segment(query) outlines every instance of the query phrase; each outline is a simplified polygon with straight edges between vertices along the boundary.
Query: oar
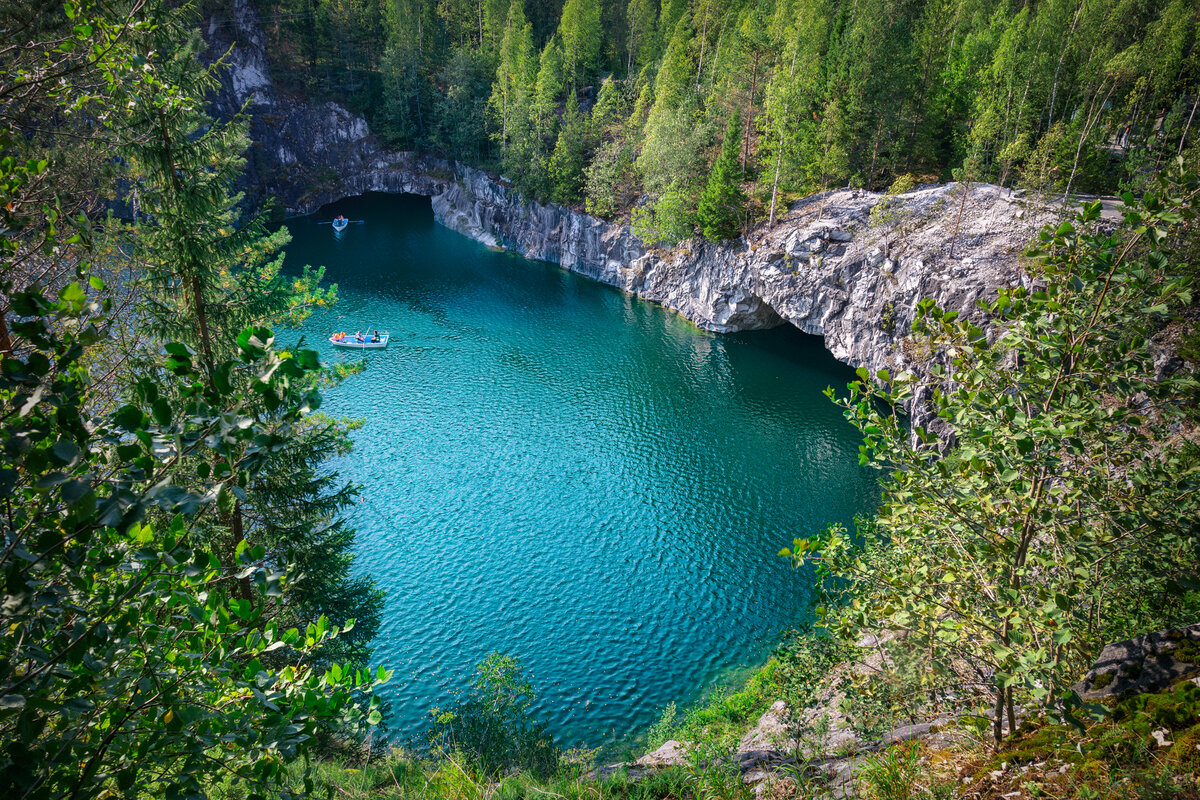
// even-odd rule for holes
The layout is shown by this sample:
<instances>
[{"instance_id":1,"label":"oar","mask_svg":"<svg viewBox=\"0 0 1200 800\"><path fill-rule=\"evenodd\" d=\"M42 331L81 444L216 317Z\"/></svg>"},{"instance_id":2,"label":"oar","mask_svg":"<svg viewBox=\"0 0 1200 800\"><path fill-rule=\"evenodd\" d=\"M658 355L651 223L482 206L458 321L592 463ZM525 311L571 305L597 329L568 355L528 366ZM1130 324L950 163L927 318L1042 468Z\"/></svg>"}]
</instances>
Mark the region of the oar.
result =
<instances>
[{"instance_id":1,"label":"oar","mask_svg":"<svg viewBox=\"0 0 1200 800\"><path fill-rule=\"evenodd\" d=\"M365 220L347 220L347 224L360 224L365 223ZM320 225L329 224L333 225L333 221L323 221L316 224Z\"/></svg>"}]
</instances>

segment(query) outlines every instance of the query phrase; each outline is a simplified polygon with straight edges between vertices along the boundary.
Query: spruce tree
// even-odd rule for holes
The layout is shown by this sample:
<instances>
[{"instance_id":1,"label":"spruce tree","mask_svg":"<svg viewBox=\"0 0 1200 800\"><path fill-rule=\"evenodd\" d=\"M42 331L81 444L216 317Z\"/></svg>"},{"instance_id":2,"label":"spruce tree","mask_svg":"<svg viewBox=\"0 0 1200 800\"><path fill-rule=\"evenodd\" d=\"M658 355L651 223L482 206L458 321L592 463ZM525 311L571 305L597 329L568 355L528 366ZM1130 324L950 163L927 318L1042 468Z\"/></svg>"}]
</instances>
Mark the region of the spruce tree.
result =
<instances>
[{"instance_id":1,"label":"spruce tree","mask_svg":"<svg viewBox=\"0 0 1200 800\"><path fill-rule=\"evenodd\" d=\"M570 93L554 150L549 162L549 173L552 184L552 198L555 202L566 205L574 205L583 201L584 169L587 163L587 153L591 149L592 132L588 117L580 113L575 95Z\"/></svg>"},{"instance_id":2,"label":"spruce tree","mask_svg":"<svg viewBox=\"0 0 1200 800\"><path fill-rule=\"evenodd\" d=\"M193 347L218 390L231 379L214 367L239 353L239 332L248 327L282 324L301 320L314 305L331 303L336 289L318 289L321 271L305 269L300 278L283 279L279 251L289 240L285 230L266 235L261 216L243 214L232 188L241 171L246 140L244 121L219 122L207 117L199 100L213 90L216 67L204 67L197 58L200 40L195 34L175 49L161 46L162 60L153 64L157 77L130 121L133 128L144 132L123 148L134 174L142 213L135 230L143 277L136 286L141 324L156 340L130 354L130 383L154 376L157 341L178 341ZM300 426L288 425L294 438L266 449L264 457L270 464L253 476L231 470L229 459L192 464L195 476L222 480L220 514L201 527L228 568L235 564L244 542L253 539L267 547L272 564L305 564L273 611L284 614L295 623L327 614L339 624L350 618L362 621L353 640L344 641L340 654L362 662L379 620L383 598L370 583L351 579L349 553L353 538L336 517L350 497L334 476L319 477L322 459L347 446L342 424L314 416ZM255 411L268 424L285 424L265 394ZM164 24L162 37L183 38ZM312 389L323 378L313 374Z\"/></svg>"},{"instance_id":3,"label":"spruce tree","mask_svg":"<svg viewBox=\"0 0 1200 800\"><path fill-rule=\"evenodd\" d=\"M746 199L739 182L738 152L741 135L741 116L735 108L727 127L720 156L715 163L707 185L700 198L697 211L697 221L705 237L713 241L733 239L739 234Z\"/></svg>"}]
</instances>

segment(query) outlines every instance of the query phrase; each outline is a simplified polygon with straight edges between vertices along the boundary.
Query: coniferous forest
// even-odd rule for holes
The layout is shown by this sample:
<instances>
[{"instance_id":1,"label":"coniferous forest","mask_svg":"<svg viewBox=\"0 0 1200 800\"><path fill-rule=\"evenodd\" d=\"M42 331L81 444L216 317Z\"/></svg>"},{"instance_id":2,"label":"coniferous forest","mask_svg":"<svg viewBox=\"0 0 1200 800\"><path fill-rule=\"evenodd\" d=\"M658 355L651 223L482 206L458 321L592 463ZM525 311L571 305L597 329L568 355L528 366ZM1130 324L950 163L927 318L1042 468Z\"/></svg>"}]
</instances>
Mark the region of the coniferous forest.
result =
<instances>
[{"instance_id":1,"label":"coniferous forest","mask_svg":"<svg viewBox=\"0 0 1200 800\"><path fill-rule=\"evenodd\" d=\"M1151 176L1181 153L1196 159L1200 10L1190 0L1045 0L1041 2L958 0L839 2L835 0L534 0L257 0L281 82L297 92L338 100L367 115L375 130L395 147L435 151L470 164L494 168L532 197L581 207L608 219L630 213L644 238L671 244L698 229L715 240L779 213L792 198L847 184L880 192L904 175L923 181L963 179L1052 192L1107 193L1143 190ZM717 219L702 196L728 196Z\"/></svg>"}]
</instances>

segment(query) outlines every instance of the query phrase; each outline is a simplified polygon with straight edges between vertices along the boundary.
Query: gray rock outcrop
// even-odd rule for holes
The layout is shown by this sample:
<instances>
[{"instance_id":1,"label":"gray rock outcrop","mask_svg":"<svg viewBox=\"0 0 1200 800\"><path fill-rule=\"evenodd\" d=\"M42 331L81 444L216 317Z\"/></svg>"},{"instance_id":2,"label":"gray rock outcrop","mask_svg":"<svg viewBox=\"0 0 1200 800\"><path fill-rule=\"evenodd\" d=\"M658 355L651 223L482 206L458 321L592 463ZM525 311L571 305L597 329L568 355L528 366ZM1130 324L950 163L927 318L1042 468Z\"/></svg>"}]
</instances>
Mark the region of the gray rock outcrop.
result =
<instances>
[{"instance_id":1,"label":"gray rock outcrop","mask_svg":"<svg viewBox=\"0 0 1200 800\"><path fill-rule=\"evenodd\" d=\"M1132 639L1107 645L1080 682L1073 688L1087 701L1140 693L1161 691L1184 677L1200 675L1200 623L1174 630L1152 633Z\"/></svg>"},{"instance_id":2,"label":"gray rock outcrop","mask_svg":"<svg viewBox=\"0 0 1200 800\"><path fill-rule=\"evenodd\" d=\"M325 203L370 191L401 192L430 196L437 222L488 245L512 249L529 258L547 260L675 310L705 330L727 332L791 325L824 338L827 349L842 362L871 369L911 369L921 374L930 356L902 344L920 299L931 298L946 308L974 315L976 301L1026 279L1018 256L1037 228L1053 215L1028 207L1026 200L994 186L949 184L912 191L891 203L886 224L871 225L871 211L884 199L881 195L850 189L829 191L798 202L769 230L760 225L745 240L718 245L695 238L667 251L647 248L625 224L605 221L565 207L528 201L507 183L480 170L433 157L387 150L372 136L365 121L333 103L306 103L283 97L270 82L263 36L250 0L234 0L231 20L206 30L214 53L228 52L228 72L215 104L219 114L232 114L248 103L253 147L248 157L254 187L281 199L291 213L310 213Z\"/></svg>"}]
</instances>

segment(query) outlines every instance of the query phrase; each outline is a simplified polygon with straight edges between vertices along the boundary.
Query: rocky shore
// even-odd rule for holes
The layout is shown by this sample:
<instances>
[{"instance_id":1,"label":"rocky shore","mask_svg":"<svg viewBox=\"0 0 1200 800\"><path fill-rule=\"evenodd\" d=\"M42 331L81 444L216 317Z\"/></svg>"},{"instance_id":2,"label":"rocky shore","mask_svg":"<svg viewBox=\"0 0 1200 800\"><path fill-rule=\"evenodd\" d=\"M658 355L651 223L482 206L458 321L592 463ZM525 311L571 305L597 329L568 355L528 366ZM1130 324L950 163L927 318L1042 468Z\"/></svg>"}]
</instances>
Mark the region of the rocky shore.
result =
<instances>
[{"instance_id":1,"label":"rocky shore","mask_svg":"<svg viewBox=\"0 0 1200 800\"><path fill-rule=\"evenodd\" d=\"M237 0L232 21L211 22L206 32L215 55L228 51L226 80L215 102L218 113L229 115L247 104L254 147L248 158L253 187L280 199L291 214L309 214L325 203L374 190L429 196L437 222L483 243L513 250L528 258L549 261L675 310L704 329L724 333L789 324L824 338L827 349L838 359L855 367L922 370L922 365L901 346L919 300L928 297L945 307L972 315L977 300L1025 279L1019 253L1051 214L996 186L947 184L922 188L894 199L885 224L871 224L871 212L885 197L852 188L826 192L795 203L769 230L759 225L745 240L719 245L694 238L669 251L647 248L624 223L605 221L569 208L529 201L502 179L459 163L382 147L363 120L334 103L312 104L285 97L271 83L261 30L250 0Z\"/></svg>"}]
</instances>

